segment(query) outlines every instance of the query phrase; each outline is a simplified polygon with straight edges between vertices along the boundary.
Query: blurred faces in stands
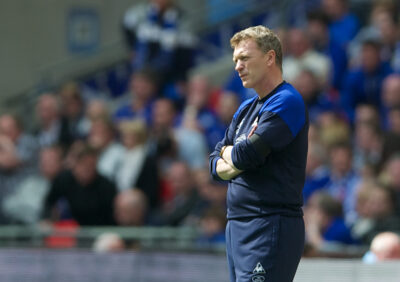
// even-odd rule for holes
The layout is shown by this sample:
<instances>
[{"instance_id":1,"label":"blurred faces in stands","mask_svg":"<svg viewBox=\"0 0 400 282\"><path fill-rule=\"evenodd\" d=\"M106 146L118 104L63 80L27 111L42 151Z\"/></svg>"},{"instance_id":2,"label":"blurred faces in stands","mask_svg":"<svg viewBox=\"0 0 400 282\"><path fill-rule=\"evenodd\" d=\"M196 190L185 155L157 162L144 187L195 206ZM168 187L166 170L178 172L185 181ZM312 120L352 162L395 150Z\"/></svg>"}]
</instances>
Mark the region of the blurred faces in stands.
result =
<instances>
[{"instance_id":1,"label":"blurred faces in stands","mask_svg":"<svg viewBox=\"0 0 400 282\"><path fill-rule=\"evenodd\" d=\"M97 153L94 148L86 147L83 151L78 154L76 163L75 163L72 171L74 176L78 182L82 186L87 186L95 179L97 171L96 169L98 157L97 159Z\"/></svg>"},{"instance_id":2,"label":"blurred faces in stands","mask_svg":"<svg viewBox=\"0 0 400 282\"><path fill-rule=\"evenodd\" d=\"M118 234L114 233L103 233L98 237L94 243L93 247L93 251L102 253L111 252L116 252L123 251L125 248L125 243L121 237Z\"/></svg>"},{"instance_id":3,"label":"blurred faces in stands","mask_svg":"<svg viewBox=\"0 0 400 282\"><path fill-rule=\"evenodd\" d=\"M400 136L400 107L395 107L397 108L392 108L389 112L388 117L388 121L389 131L399 136Z\"/></svg>"},{"instance_id":4,"label":"blurred faces in stands","mask_svg":"<svg viewBox=\"0 0 400 282\"><path fill-rule=\"evenodd\" d=\"M351 147L347 144L343 143L339 143L334 145L333 145L330 151L331 170L333 175L341 177L345 176L351 171L352 167L352 151Z\"/></svg>"},{"instance_id":5,"label":"blurred faces in stands","mask_svg":"<svg viewBox=\"0 0 400 282\"><path fill-rule=\"evenodd\" d=\"M50 180L54 179L59 172L63 169L63 153L61 148L56 146L51 146L53 147L46 147L41 150L40 154L39 165L41 174L47 179Z\"/></svg>"},{"instance_id":6,"label":"blurred faces in stands","mask_svg":"<svg viewBox=\"0 0 400 282\"><path fill-rule=\"evenodd\" d=\"M370 248L371 252L376 256L377 261L398 260L400 259L400 238L398 234L391 232L384 232L375 236L371 244Z\"/></svg>"},{"instance_id":7,"label":"blurred faces in stands","mask_svg":"<svg viewBox=\"0 0 400 282\"><path fill-rule=\"evenodd\" d=\"M53 94L47 93L40 96L36 105L36 113L39 120L40 126L46 129L59 119L59 105L57 99Z\"/></svg>"},{"instance_id":8,"label":"blurred faces in stands","mask_svg":"<svg viewBox=\"0 0 400 282\"><path fill-rule=\"evenodd\" d=\"M189 80L188 85L188 96L187 101L188 105L195 107L198 110L200 110L207 106L211 92L210 93L211 87L208 78L202 75L195 75Z\"/></svg>"},{"instance_id":9,"label":"blurred faces in stands","mask_svg":"<svg viewBox=\"0 0 400 282\"><path fill-rule=\"evenodd\" d=\"M292 29L289 31L288 40L288 50L291 55L295 57L300 57L305 54L309 49L310 51L310 44L309 40L308 35L306 35L304 31L300 29Z\"/></svg>"},{"instance_id":10,"label":"blurred faces in stands","mask_svg":"<svg viewBox=\"0 0 400 282\"><path fill-rule=\"evenodd\" d=\"M383 81L382 101L383 106L387 109L389 109L393 107L400 107L400 74L392 74L385 78L384 83Z\"/></svg>"},{"instance_id":11,"label":"blurred faces in stands","mask_svg":"<svg viewBox=\"0 0 400 282\"><path fill-rule=\"evenodd\" d=\"M156 131L161 131L169 129L171 129L173 126L176 115L176 111L173 102L170 100L165 98L161 98L161 99L156 100L154 104L153 103L152 115L153 129Z\"/></svg>"},{"instance_id":12,"label":"blurred faces in stands","mask_svg":"<svg viewBox=\"0 0 400 282\"><path fill-rule=\"evenodd\" d=\"M63 114L69 119L75 119L79 118L82 114L84 105L83 100L81 96L80 89L78 84L74 82L70 82L63 85L60 91L60 95Z\"/></svg>"},{"instance_id":13,"label":"blurred faces in stands","mask_svg":"<svg viewBox=\"0 0 400 282\"><path fill-rule=\"evenodd\" d=\"M387 166L387 170L389 185L398 192L400 192L400 155L397 153L389 160Z\"/></svg>"},{"instance_id":14,"label":"blurred faces in stands","mask_svg":"<svg viewBox=\"0 0 400 282\"><path fill-rule=\"evenodd\" d=\"M148 200L145 194L141 190L137 189L129 189L119 193L116 197L114 201L114 213L115 219L118 225L125 226L141 226L145 224L148 208Z\"/></svg>"},{"instance_id":15,"label":"blurred faces in stands","mask_svg":"<svg viewBox=\"0 0 400 282\"><path fill-rule=\"evenodd\" d=\"M140 103L146 103L156 96L158 88L157 78L155 73L148 69L145 69L140 71L134 72L131 77L129 88L132 95L133 95L134 103L136 102L139 104L136 106L144 106Z\"/></svg>"},{"instance_id":16,"label":"blurred faces in stands","mask_svg":"<svg viewBox=\"0 0 400 282\"><path fill-rule=\"evenodd\" d=\"M105 149L114 139L114 128L112 123L110 119L104 118L98 118L94 120L93 120L92 124L88 138L88 142L92 147L96 149L101 150Z\"/></svg>"},{"instance_id":17,"label":"blurred faces in stands","mask_svg":"<svg viewBox=\"0 0 400 282\"><path fill-rule=\"evenodd\" d=\"M189 194L193 187L194 183L191 172L189 168L186 163L182 162L176 162L171 165L171 166L168 172L167 178L169 182L173 192L176 195L185 195Z\"/></svg>"},{"instance_id":18,"label":"blurred faces in stands","mask_svg":"<svg viewBox=\"0 0 400 282\"><path fill-rule=\"evenodd\" d=\"M239 100L237 94L236 94L232 92L226 91L222 93L219 99L217 109L216 107L218 117L225 125L229 125L232 120L234 114L237 110L239 106Z\"/></svg>"},{"instance_id":19,"label":"blurred faces in stands","mask_svg":"<svg viewBox=\"0 0 400 282\"><path fill-rule=\"evenodd\" d=\"M7 138L14 143L16 143L22 132L22 129L20 123L17 118L11 115L6 114L1 116L0 117L0 135L4 135L2 136Z\"/></svg>"},{"instance_id":20,"label":"blurred faces in stands","mask_svg":"<svg viewBox=\"0 0 400 282\"><path fill-rule=\"evenodd\" d=\"M323 0L322 3L322 7L324 11L328 14L330 18L336 20L341 18L347 11L347 0Z\"/></svg>"},{"instance_id":21,"label":"blurred faces in stands","mask_svg":"<svg viewBox=\"0 0 400 282\"><path fill-rule=\"evenodd\" d=\"M371 40L367 40L362 44L361 55L361 65L365 72L368 73L372 73L377 70L381 62L380 55L380 44L376 41Z\"/></svg>"}]
</instances>

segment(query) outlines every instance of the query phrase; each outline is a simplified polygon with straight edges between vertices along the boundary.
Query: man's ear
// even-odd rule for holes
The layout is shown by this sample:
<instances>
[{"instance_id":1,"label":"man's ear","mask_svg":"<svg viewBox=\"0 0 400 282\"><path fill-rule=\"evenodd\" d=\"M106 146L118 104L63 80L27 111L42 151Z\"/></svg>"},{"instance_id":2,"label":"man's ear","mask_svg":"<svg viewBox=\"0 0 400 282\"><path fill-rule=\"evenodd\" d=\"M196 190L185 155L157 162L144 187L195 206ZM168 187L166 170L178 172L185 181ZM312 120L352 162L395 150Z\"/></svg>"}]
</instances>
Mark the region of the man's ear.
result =
<instances>
[{"instance_id":1,"label":"man's ear","mask_svg":"<svg viewBox=\"0 0 400 282\"><path fill-rule=\"evenodd\" d=\"M271 65L275 64L276 54L274 50L269 50L266 54L267 65L269 66L273 66Z\"/></svg>"}]
</instances>

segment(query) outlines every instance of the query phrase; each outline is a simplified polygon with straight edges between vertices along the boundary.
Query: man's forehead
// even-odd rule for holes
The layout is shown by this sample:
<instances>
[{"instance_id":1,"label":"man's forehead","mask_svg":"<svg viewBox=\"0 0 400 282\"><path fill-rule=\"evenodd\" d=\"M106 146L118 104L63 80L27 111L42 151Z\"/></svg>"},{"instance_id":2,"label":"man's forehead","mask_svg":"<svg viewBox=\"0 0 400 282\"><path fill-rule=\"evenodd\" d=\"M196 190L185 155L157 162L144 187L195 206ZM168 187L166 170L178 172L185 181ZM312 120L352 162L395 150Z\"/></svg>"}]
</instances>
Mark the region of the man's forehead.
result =
<instances>
[{"instance_id":1,"label":"man's forehead","mask_svg":"<svg viewBox=\"0 0 400 282\"><path fill-rule=\"evenodd\" d=\"M235 57L243 53L245 53L249 51L254 51L254 49L258 49L257 43L252 39L245 39L241 41L235 46L233 53L233 57Z\"/></svg>"}]
</instances>

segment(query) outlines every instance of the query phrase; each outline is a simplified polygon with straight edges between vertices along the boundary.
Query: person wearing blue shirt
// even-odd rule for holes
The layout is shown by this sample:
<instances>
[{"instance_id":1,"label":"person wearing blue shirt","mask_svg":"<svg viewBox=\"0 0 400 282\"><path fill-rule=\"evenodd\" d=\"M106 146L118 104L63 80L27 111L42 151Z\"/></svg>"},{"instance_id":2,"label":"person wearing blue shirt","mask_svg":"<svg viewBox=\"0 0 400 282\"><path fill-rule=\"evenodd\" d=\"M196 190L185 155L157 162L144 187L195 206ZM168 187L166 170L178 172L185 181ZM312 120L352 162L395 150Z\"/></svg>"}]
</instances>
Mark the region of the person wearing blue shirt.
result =
<instances>
[{"instance_id":1,"label":"person wearing blue shirt","mask_svg":"<svg viewBox=\"0 0 400 282\"><path fill-rule=\"evenodd\" d=\"M322 7L324 11L328 15L330 20L329 29L330 36L333 40L339 44L344 47L354 38L357 33L359 29L360 25L358 18L353 14L349 11L348 0L322 0Z\"/></svg>"},{"instance_id":2,"label":"person wearing blue shirt","mask_svg":"<svg viewBox=\"0 0 400 282\"><path fill-rule=\"evenodd\" d=\"M226 241L227 257L231 281L241 282L246 281L293 281L304 247L304 225L302 209L302 190L304 183L308 141L308 115L305 104L299 92L282 78L282 48L279 38L270 30L263 26L254 26L236 33L231 40L235 69L238 73L244 87L254 89L258 95L243 102L235 114L225 136L216 146L209 159L210 171L215 180L228 180Z\"/></svg>"},{"instance_id":3,"label":"person wearing blue shirt","mask_svg":"<svg viewBox=\"0 0 400 282\"><path fill-rule=\"evenodd\" d=\"M341 92L341 102L343 107L347 114L350 121L354 121L354 110L358 104L365 103L376 105L377 107L381 109L381 95L383 80L389 75L394 72L388 63L380 60L380 43L373 40L367 40L362 43L361 58L361 66L355 69L349 71L345 79L342 91Z\"/></svg>"}]
</instances>

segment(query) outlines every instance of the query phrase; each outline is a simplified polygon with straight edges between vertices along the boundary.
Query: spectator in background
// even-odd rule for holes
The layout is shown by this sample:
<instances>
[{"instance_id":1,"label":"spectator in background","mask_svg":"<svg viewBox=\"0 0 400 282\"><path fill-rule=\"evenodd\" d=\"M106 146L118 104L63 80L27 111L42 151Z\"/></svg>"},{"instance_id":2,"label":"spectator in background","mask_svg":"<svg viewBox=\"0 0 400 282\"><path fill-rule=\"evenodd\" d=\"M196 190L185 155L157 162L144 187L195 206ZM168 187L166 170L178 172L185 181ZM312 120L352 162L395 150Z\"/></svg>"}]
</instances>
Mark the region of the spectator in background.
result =
<instances>
[{"instance_id":1,"label":"spectator in background","mask_svg":"<svg viewBox=\"0 0 400 282\"><path fill-rule=\"evenodd\" d=\"M93 121L99 119L110 119L110 114L109 109L106 104L104 100L95 99L93 100L88 101L85 112L85 118L84 116L83 126L86 133L87 135L90 132Z\"/></svg>"},{"instance_id":2,"label":"spectator in background","mask_svg":"<svg viewBox=\"0 0 400 282\"><path fill-rule=\"evenodd\" d=\"M398 107L394 107L390 109L388 116L388 127L389 133L393 134L398 139L400 136L400 106Z\"/></svg>"},{"instance_id":3,"label":"spectator in background","mask_svg":"<svg viewBox=\"0 0 400 282\"><path fill-rule=\"evenodd\" d=\"M181 10L173 0L150 0L145 5L133 7L126 12L123 19L123 26L126 40L132 51L132 66L134 71L147 67L152 67L158 74L163 79L162 84L186 79L186 73L192 64L195 39L187 20L185 19Z\"/></svg>"},{"instance_id":4,"label":"spectator in background","mask_svg":"<svg viewBox=\"0 0 400 282\"><path fill-rule=\"evenodd\" d=\"M124 151L123 146L115 141L115 132L113 123L108 118L104 117L102 118L98 118L91 121L91 126L88 138L87 137L88 144L99 152L99 158L97 164L97 169L100 174L106 177L111 181L115 182L117 180L116 177Z\"/></svg>"},{"instance_id":5,"label":"spectator in background","mask_svg":"<svg viewBox=\"0 0 400 282\"><path fill-rule=\"evenodd\" d=\"M102 253L117 252L125 250L126 246L125 242L124 241L118 234L114 233L103 233L97 238L96 239L93 245L93 249L95 252Z\"/></svg>"},{"instance_id":6,"label":"spectator in background","mask_svg":"<svg viewBox=\"0 0 400 282\"><path fill-rule=\"evenodd\" d=\"M356 196L357 186L360 180L359 175L353 170L352 163L352 149L350 145L346 143L337 143L332 146L329 151L330 161L330 177L329 181L326 185L328 193L343 204L344 217L347 225L351 226L357 218L357 215L355 207L356 203Z\"/></svg>"},{"instance_id":7,"label":"spectator in background","mask_svg":"<svg viewBox=\"0 0 400 282\"><path fill-rule=\"evenodd\" d=\"M177 113L173 103L170 99L160 98L154 104L152 114L153 118L152 130L151 134L157 157L160 161L160 167L162 174L167 170L167 168L172 161L177 158L184 160L189 165L191 169L197 170L206 167L207 163L206 164L207 145L205 137L199 132L191 129L176 125Z\"/></svg>"},{"instance_id":8,"label":"spectator in background","mask_svg":"<svg viewBox=\"0 0 400 282\"><path fill-rule=\"evenodd\" d=\"M369 24L361 29L350 43L348 49L349 56L352 60L351 65L355 65L359 64L359 55L362 43L366 40L376 40L382 42L381 54L380 52L381 57L384 62L390 62L394 54L396 45L396 41L398 38L398 34L396 30L396 8L394 2L390 3L390 1L374 1L370 15Z\"/></svg>"},{"instance_id":9,"label":"spectator in background","mask_svg":"<svg viewBox=\"0 0 400 282\"><path fill-rule=\"evenodd\" d=\"M372 124L378 128L381 124L379 117L379 112L376 106L372 104L363 103L356 106L355 111L355 126L357 126L357 124L361 124L366 123Z\"/></svg>"},{"instance_id":10,"label":"spectator in background","mask_svg":"<svg viewBox=\"0 0 400 282\"><path fill-rule=\"evenodd\" d=\"M400 74L392 74L388 76L383 80L382 88L381 101L382 108L381 109L381 113L385 126L390 126L389 121L389 113L391 109L400 107Z\"/></svg>"},{"instance_id":11,"label":"spectator in background","mask_svg":"<svg viewBox=\"0 0 400 282\"><path fill-rule=\"evenodd\" d=\"M39 97L36 106L36 114L39 123L39 127L36 135L40 146L43 147L55 145L59 144L66 148L72 141L73 136L71 136L65 119L61 119L60 106L56 97L52 94L48 93L49 94L44 94Z\"/></svg>"},{"instance_id":12,"label":"spectator in background","mask_svg":"<svg viewBox=\"0 0 400 282\"><path fill-rule=\"evenodd\" d=\"M63 168L63 151L59 146L43 147L40 152L39 165L39 172L26 177L22 178L20 183L16 187L12 194L5 198L3 202L3 210L9 220L14 223L30 224L34 224L38 222L43 211L44 204L44 200L50 188L52 182Z\"/></svg>"},{"instance_id":13,"label":"spectator in background","mask_svg":"<svg viewBox=\"0 0 400 282\"><path fill-rule=\"evenodd\" d=\"M216 109L216 113L220 122L221 122L224 128L227 128L232 120L233 116L237 110L240 104L239 105L239 100L236 94L232 92L228 91L224 91L220 95Z\"/></svg>"},{"instance_id":14,"label":"spectator in background","mask_svg":"<svg viewBox=\"0 0 400 282\"><path fill-rule=\"evenodd\" d=\"M361 52L361 64L360 66L349 71L345 79L344 86L341 93L341 99L342 105L352 123L354 120L354 110L358 104L363 103L375 104L381 110L381 93L383 80L390 74L393 72L389 64L384 62L380 58L380 43L372 40L363 41Z\"/></svg>"},{"instance_id":15,"label":"spectator in background","mask_svg":"<svg viewBox=\"0 0 400 282\"><path fill-rule=\"evenodd\" d=\"M217 142L224 136L225 128L218 120L216 115L208 106L211 93L211 87L208 80L205 76L195 75L190 80L188 83L187 103L183 111L182 122L182 126L189 129L196 130L204 134L207 140L209 150L212 150Z\"/></svg>"},{"instance_id":16,"label":"spectator in background","mask_svg":"<svg viewBox=\"0 0 400 282\"><path fill-rule=\"evenodd\" d=\"M311 197L304 209L304 214L306 229L306 234L307 242L315 249L320 252L327 251L334 251L333 244L344 245L356 244L356 240L352 237L350 230L346 225L344 221L341 202L325 192L317 192L311 196Z\"/></svg>"},{"instance_id":17,"label":"spectator in background","mask_svg":"<svg viewBox=\"0 0 400 282\"><path fill-rule=\"evenodd\" d=\"M114 183L99 174L96 169L97 163L97 151L92 148L86 146L76 155L76 161L73 166L72 170L68 170L64 171L57 176L51 184L51 188L45 199L44 219L48 220L57 221L58 219L57 211L54 210L60 200L65 200L73 219L80 225L114 225L113 210L113 202L116 195L116 189Z\"/></svg>"},{"instance_id":18,"label":"spectator in background","mask_svg":"<svg viewBox=\"0 0 400 282\"><path fill-rule=\"evenodd\" d=\"M289 30L288 39L288 54L283 59L283 73L284 79L292 83L304 68L310 71L317 77L318 82L320 83L319 87L323 88L330 82L331 68L331 63L329 59L326 55L319 53L312 49L309 37L306 31L298 28L293 28Z\"/></svg>"},{"instance_id":19,"label":"spectator in background","mask_svg":"<svg viewBox=\"0 0 400 282\"><path fill-rule=\"evenodd\" d=\"M329 57L332 67L332 86L337 90L341 89L342 80L347 70L347 58L346 49L340 44L331 38L329 31L329 18L324 12L319 10L311 11L307 16L307 31L312 45L314 50Z\"/></svg>"},{"instance_id":20,"label":"spectator in background","mask_svg":"<svg viewBox=\"0 0 400 282\"><path fill-rule=\"evenodd\" d=\"M186 163L177 161L170 165L167 175L167 180L173 195L171 199L164 203L158 216L160 223L173 226L185 224L198 224L202 209L202 200L199 195L193 176L192 172Z\"/></svg>"},{"instance_id":21,"label":"spectator in background","mask_svg":"<svg viewBox=\"0 0 400 282\"><path fill-rule=\"evenodd\" d=\"M382 131L381 131L379 126L376 125L376 121L372 122L360 122L356 123L355 128L354 145L353 150L354 154L353 159L353 168L360 173L365 164L370 164L377 171L381 163L384 140Z\"/></svg>"},{"instance_id":22,"label":"spectator in background","mask_svg":"<svg viewBox=\"0 0 400 282\"><path fill-rule=\"evenodd\" d=\"M82 97L80 88L78 84L74 82L68 82L61 87L59 94L61 102L62 124L66 124L68 136L70 136L68 146L72 144L75 140L80 139L84 139L88 133L85 124L84 113L84 109L85 105Z\"/></svg>"},{"instance_id":23,"label":"spectator in background","mask_svg":"<svg viewBox=\"0 0 400 282\"><path fill-rule=\"evenodd\" d=\"M123 121L120 125L120 130L121 138L124 149L119 167L116 176L117 189L121 191L136 187L142 190L148 198L149 202L150 208L154 208L158 205L159 187L159 183L158 170L155 158L150 154L147 142L148 138L148 131L144 122L140 120L135 120L131 121Z\"/></svg>"},{"instance_id":24,"label":"spectator in background","mask_svg":"<svg viewBox=\"0 0 400 282\"><path fill-rule=\"evenodd\" d=\"M396 206L396 212L400 217L400 163L400 154L396 153L388 160L385 171L383 171L384 176L386 176L388 186L394 191L395 195L396 203L395 208Z\"/></svg>"},{"instance_id":25,"label":"spectator in background","mask_svg":"<svg viewBox=\"0 0 400 282\"><path fill-rule=\"evenodd\" d=\"M304 100L307 105L309 116L311 122L315 122L322 112L329 110L333 110L336 108L335 105L323 91L321 86L316 75L312 71L305 69L299 71L299 73L294 79L292 84L299 92L302 96Z\"/></svg>"},{"instance_id":26,"label":"spectator in background","mask_svg":"<svg viewBox=\"0 0 400 282\"><path fill-rule=\"evenodd\" d=\"M16 186L25 178L37 171L37 156L39 147L35 139L23 131L22 124L17 116L8 114L0 115L0 181L1 185L0 194L0 203L3 204L3 202L8 196L13 194ZM4 215L3 211L0 209L0 223L7 223L8 219Z\"/></svg>"},{"instance_id":27,"label":"spectator in background","mask_svg":"<svg viewBox=\"0 0 400 282\"><path fill-rule=\"evenodd\" d=\"M306 177L304 186L303 191L303 200L305 205L311 196L317 191L326 187L330 179L329 175L329 171L326 158L327 153L322 145L318 143L310 143L307 157L306 172Z\"/></svg>"},{"instance_id":28,"label":"spectator in background","mask_svg":"<svg viewBox=\"0 0 400 282\"><path fill-rule=\"evenodd\" d=\"M369 245L374 236L383 231L396 231L400 230L400 219L395 213L395 198L394 191L376 182L370 181L361 184L359 190L357 198L357 208L359 216L352 228L352 232L357 239Z\"/></svg>"},{"instance_id":29,"label":"spectator in background","mask_svg":"<svg viewBox=\"0 0 400 282\"><path fill-rule=\"evenodd\" d=\"M227 220L226 221L226 216L225 207L212 207L206 210L200 220L201 234L199 238L198 237L198 242L199 246L203 247L220 246L225 248L225 228Z\"/></svg>"},{"instance_id":30,"label":"spectator in background","mask_svg":"<svg viewBox=\"0 0 400 282\"><path fill-rule=\"evenodd\" d=\"M36 165L38 149L38 145L35 139L31 136L23 132L22 124L18 117L10 114L5 114L0 116L0 173L5 175L15 173L23 170L27 171L27 170L31 171L36 169Z\"/></svg>"},{"instance_id":31,"label":"spectator in background","mask_svg":"<svg viewBox=\"0 0 400 282\"><path fill-rule=\"evenodd\" d=\"M114 215L116 223L121 226L142 226L148 223L149 210L148 209L148 200L146 196L140 189L134 188L135 189L130 189L119 192L114 201Z\"/></svg>"},{"instance_id":32,"label":"spectator in background","mask_svg":"<svg viewBox=\"0 0 400 282\"><path fill-rule=\"evenodd\" d=\"M370 264L378 262L388 261L395 260L400 260L400 239L399 235L393 232L383 232L376 235L372 241L370 246L370 250L365 254L363 258L363 262Z\"/></svg>"},{"instance_id":33,"label":"spectator in background","mask_svg":"<svg viewBox=\"0 0 400 282\"><path fill-rule=\"evenodd\" d=\"M324 12L328 15L330 21L329 28L330 37L336 42L345 48L349 42L354 38L357 33L359 29L359 22L355 15L352 14L349 10L348 4L349 0L322 0L322 8Z\"/></svg>"},{"instance_id":34,"label":"spectator in background","mask_svg":"<svg viewBox=\"0 0 400 282\"><path fill-rule=\"evenodd\" d=\"M138 70L131 75L129 86L130 96L130 102L122 105L117 109L113 116L114 120L117 122L128 119L140 118L144 120L149 124L151 123L151 110L153 101L158 94L159 88L158 78L156 73L151 70L147 68L147 69Z\"/></svg>"}]
</instances>

